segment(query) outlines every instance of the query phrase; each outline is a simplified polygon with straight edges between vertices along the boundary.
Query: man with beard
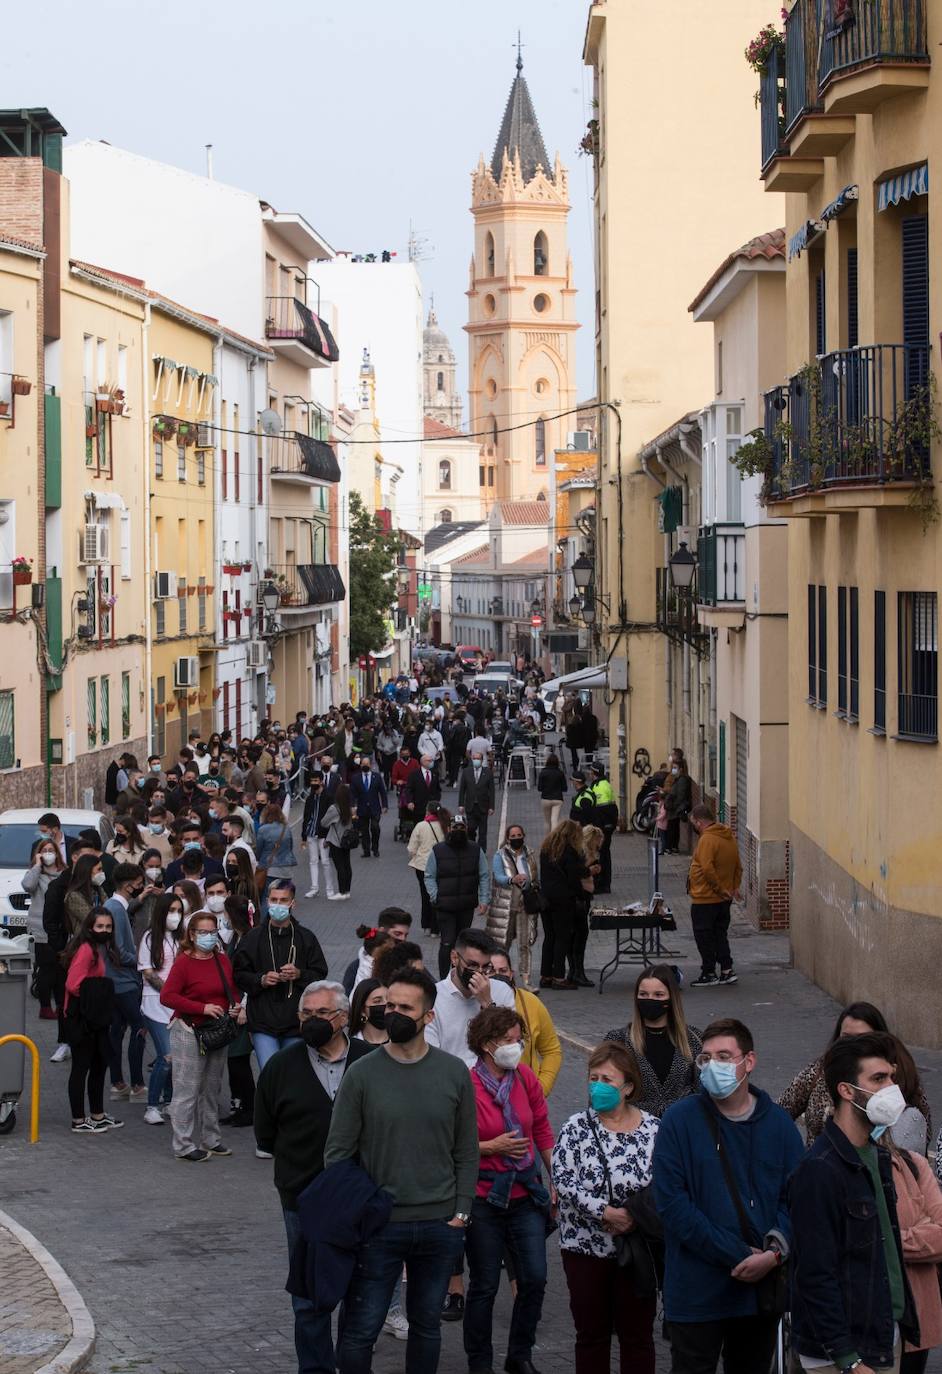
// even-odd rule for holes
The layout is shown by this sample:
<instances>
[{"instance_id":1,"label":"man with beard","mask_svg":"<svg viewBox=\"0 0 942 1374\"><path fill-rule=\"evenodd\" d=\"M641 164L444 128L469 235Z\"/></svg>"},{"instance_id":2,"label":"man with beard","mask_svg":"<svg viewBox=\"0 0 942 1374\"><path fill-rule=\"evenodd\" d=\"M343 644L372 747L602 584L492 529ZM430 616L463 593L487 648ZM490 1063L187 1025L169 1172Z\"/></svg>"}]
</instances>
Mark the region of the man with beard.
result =
<instances>
[{"instance_id":1,"label":"man with beard","mask_svg":"<svg viewBox=\"0 0 942 1374\"><path fill-rule=\"evenodd\" d=\"M466 819L460 814L453 818L447 835L443 841L434 846L428 858L425 873L426 890L437 911L440 935L439 958L439 975L445 979L451 966L451 957L458 933L471 925L475 914L483 915L489 906L491 889L491 875L486 856L477 844L469 840Z\"/></svg>"}]
</instances>

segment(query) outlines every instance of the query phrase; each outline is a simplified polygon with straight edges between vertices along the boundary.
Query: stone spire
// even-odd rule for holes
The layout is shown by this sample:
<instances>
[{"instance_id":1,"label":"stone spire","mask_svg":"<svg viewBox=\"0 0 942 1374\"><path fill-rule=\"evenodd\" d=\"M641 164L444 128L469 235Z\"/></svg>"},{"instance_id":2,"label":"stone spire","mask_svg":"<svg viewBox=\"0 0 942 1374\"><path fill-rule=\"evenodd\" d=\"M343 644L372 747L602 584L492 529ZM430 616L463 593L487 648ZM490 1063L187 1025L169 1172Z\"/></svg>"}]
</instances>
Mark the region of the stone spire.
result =
<instances>
[{"instance_id":1,"label":"stone spire","mask_svg":"<svg viewBox=\"0 0 942 1374\"><path fill-rule=\"evenodd\" d=\"M515 74L490 166L495 181L500 182L505 150L512 165L518 157L524 183L532 179L539 165L549 177L551 167L528 87L522 73L523 63L519 46Z\"/></svg>"}]
</instances>

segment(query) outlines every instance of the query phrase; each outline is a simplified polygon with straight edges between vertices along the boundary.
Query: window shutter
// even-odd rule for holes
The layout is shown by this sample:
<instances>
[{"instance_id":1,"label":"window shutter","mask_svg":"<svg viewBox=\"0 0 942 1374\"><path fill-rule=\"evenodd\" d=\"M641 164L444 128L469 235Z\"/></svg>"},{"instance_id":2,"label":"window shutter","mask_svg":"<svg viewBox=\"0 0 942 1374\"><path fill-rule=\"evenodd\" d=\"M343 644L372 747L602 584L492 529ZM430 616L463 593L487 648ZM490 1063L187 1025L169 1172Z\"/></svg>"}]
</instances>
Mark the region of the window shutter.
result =
<instances>
[{"instance_id":1,"label":"window shutter","mask_svg":"<svg viewBox=\"0 0 942 1374\"><path fill-rule=\"evenodd\" d=\"M858 310L858 252L856 248L850 248L847 252L847 344L848 348L858 347L859 337Z\"/></svg>"},{"instance_id":2,"label":"window shutter","mask_svg":"<svg viewBox=\"0 0 942 1374\"><path fill-rule=\"evenodd\" d=\"M129 510L121 510L120 515L120 564L122 580L128 580L132 578L130 524L131 514Z\"/></svg>"},{"instance_id":3,"label":"window shutter","mask_svg":"<svg viewBox=\"0 0 942 1374\"><path fill-rule=\"evenodd\" d=\"M929 276L928 253L928 217L922 216L902 220L902 269L903 343L911 349L927 349L929 344ZM907 356L906 372L907 395L912 395L914 389L925 381L926 361L924 356L910 352Z\"/></svg>"},{"instance_id":4,"label":"window shutter","mask_svg":"<svg viewBox=\"0 0 942 1374\"><path fill-rule=\"evenodd\" d=\"M823 355L826 351L826 280L824 268L817 275L815 282L815 323L816 355Z\"/></svg>"}]
</instances>

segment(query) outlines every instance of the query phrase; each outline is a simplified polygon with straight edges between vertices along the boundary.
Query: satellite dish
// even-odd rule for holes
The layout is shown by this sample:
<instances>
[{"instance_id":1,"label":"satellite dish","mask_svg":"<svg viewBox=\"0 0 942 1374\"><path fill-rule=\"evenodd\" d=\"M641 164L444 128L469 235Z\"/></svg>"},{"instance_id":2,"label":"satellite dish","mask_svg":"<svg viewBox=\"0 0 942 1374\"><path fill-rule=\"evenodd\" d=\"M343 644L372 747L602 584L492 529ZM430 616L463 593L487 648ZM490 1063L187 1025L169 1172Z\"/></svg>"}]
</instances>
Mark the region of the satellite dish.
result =
<instances>
[{"instance_id":1,"label":"satellite dish","mask_svg":"<svg viewBox=\"0 0 942 1374\"><path fill-rule=\"evenodd\" d=\"M263 434L267 436L276 436L282 431L282 421L278 413L273 409L267 408L261 412L260 419L260 423Z\"/></svg>"}]
</instances>

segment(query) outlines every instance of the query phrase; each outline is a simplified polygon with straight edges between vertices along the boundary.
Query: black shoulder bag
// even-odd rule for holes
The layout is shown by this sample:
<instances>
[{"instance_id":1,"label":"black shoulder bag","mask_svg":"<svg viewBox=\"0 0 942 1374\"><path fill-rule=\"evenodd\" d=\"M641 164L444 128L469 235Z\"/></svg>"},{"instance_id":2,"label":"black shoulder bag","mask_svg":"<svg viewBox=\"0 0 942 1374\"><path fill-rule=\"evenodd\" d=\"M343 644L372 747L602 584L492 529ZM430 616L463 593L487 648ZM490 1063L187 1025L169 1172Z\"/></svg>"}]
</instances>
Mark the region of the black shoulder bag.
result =
<instances>
[{"instance_id":1,"label":"black shoulder bag","mask_svg":"<svg viewBox=\"0 0 942 1374\"><path fill-rule=\"evenodd\" d=\"M701 1102L716 1147L728 1192L736 1210L740 1231L745 1242L752 1250L758 1241L761 1249L761 1240L748 1216L736 1183L729 1159L724 1149L719 1125L706 1103ZM788 1309L788 1282L787 1261L781 1260L774 1269L754 1285L759 1315L781 1317Z\"/></svg>"},{"instance_id":2,"label":"black shoulder bag","mask_svg":"<svg viewBox=\"0 0 942 1374\"><path fill-rule=\"evenodd\" d=\"M631 1270L632 1285L637 1297L648 1297L656 1295L658 1271L648 1238L641 1230L637 1218L633 1217L635 1228L630 1232L613 1234L616 1262L619 1268ZM608 1161L595 1123L590 1112L586 1111L586 1119L593 1136L604 1174L610 1205L616 1207Z\"/></svg>"},{"instance_id":3,"label":"black shoulder bag","mask_svg":"<svg viewBox=\"0 0 942 1374\"><path fill-rule=\"evenodd\" d=\"M207 1020L204 1024L193 1027L200 1055L204 1056L227 1047L237 1038L240 1028L227 1009L220 1017ZM234 1005L238 999L228 984L223 967L218 955L214 954L213 958L222 983L223 990L229 1005Z\"/></svg>"}]
</instances>

